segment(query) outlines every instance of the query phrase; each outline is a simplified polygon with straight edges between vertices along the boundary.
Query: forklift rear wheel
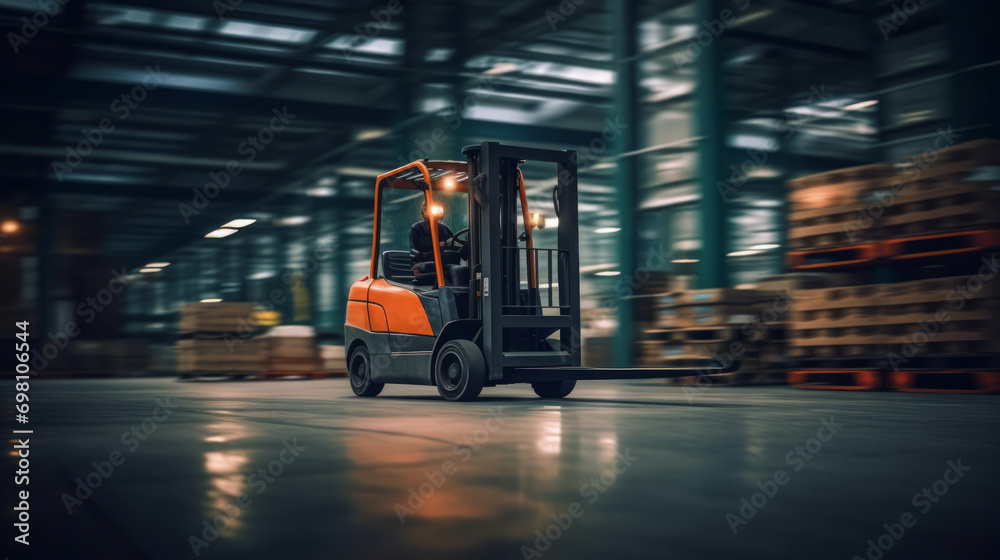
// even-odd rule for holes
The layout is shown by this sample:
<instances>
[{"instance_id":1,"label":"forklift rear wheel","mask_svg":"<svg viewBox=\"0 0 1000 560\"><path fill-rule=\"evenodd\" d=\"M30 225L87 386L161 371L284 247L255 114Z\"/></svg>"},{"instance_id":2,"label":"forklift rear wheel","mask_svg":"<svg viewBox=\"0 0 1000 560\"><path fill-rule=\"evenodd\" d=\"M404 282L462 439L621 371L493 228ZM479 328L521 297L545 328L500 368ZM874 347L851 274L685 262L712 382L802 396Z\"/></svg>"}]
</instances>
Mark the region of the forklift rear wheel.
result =
<instances>
[{"instance_id":1,"label":"forklift rear wheel","mask_svg":"<svg viewBox=\"0 0 1000 560\"><path fill-rule=\"evenodd\" d=\"M448 401L467 401L475 399L481 392L485 382L486 372L484 359L480 350L475 344L467 340L452 340L443 345L435 361L435 379L440 395Z\"/></svg>"},{"instance_id":2,"label":"forklift rear wheel","mask_svg":"<svg viewBox=\"0 0 1000 560\"><path fill-rule=\"evenodd\" d=\"M541 381L532 383L532 387L538 397L550 399L562 398L568 396L573 390L576 384L576 380L564 380L562 381Z\"/></svg>"},{"instance_id":3,"label":"forklift rear wheel","mask_svg":"<svg viewBox=\"0 0 1000 560\"><path fill-rule=\"evenodd\" d=\"M373 397L378 395L384 387L384 384L378 383L374 383L371 379L371 362L370 355L366 347L362 345L356 348L352 353L349 362L349 376L352 389L357 396L364 397Z\"/></svg>"}]
</instances>

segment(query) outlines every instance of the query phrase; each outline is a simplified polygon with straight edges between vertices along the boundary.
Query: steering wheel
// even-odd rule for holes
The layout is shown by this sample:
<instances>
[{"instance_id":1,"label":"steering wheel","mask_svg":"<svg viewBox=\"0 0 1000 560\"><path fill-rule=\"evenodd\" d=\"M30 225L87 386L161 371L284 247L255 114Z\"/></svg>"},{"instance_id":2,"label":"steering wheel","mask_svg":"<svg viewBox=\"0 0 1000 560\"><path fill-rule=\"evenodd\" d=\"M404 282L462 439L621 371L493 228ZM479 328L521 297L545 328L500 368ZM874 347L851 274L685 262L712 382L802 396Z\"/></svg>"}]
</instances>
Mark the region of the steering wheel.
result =
<instances>
[{"instance_id":1,"label":"steering wheel","mask_svg":"<svg viewBox=\"0 0 1000 560\"><path fill-rule=\"evenodd\" d=\"M463 245L468 243L468 238L469 228L465 228L453 234L453 238L463 244ZM461 235L465 235L465 239L459 239Z\"/></svg>"}]
</instances>

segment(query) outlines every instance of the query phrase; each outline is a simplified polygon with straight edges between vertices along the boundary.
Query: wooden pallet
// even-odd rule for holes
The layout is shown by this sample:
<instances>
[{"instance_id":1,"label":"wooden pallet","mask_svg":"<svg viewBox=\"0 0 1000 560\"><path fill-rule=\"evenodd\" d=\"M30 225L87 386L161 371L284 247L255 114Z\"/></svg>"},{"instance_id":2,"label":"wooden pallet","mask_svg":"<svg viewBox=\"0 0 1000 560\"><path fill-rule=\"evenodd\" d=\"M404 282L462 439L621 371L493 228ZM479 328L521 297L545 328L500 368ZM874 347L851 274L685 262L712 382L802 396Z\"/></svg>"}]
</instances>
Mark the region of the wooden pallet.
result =
<instances>
[{"instance_id":1,"label":"wooden pallet","mask_svg":"<svg viewBox=\"0 0 1000 560\"><path fill-rule=\"evenodd\" d=\"M882 372L876 370L834 370L806 370L788 371L787 378L789 384L802 389L840 390L853 391L870 391L882 389L884 385Z\"/></svg>"},{"instance_id":2,"label":"wooden pallet","mask_svg":"<svg viewBox=\"0 0 1000 560\"><path fill-rule=\"evenodd\" d=\"M927 393L973 394L1000 393L1000 371L941 370L913 370L890 372L889 385L891 389L904 392Z\"/></svg>"},{"instance_id":3,"label":"wooden pallet","mask_svg":"<svg viewBox=\"0 0 1000 560\"><path fill-rule=\"evenodd\" d=\"M925 260L969 253L1000 246L1000 229L986 229L934 234L907 238L895 239L884 242L886 256L895 261L912 260Z\"/></svg>"},{"instance_id":4,"label":"wooden pallet","mask_svg":"<svg viewBox=\"0 0 1000 560\"><path fill-rule=\"evenodd\" d=\"M260 373L260 377L267 379L271 379L285 377L306 377L312 379L339 377L345 377L349 374L346 369L344 370L318 371L301 372L273 371L267 371Z\"/></svg>"},{"instance_id":5,"label":"wooden pallet","mask_svg":"<svg viewBox=\"0 0 1000 560\"><path fill-rule=\"evenodd\" d=\"M870 265L884 256L885 248L880 242L836 248L812 249L787 252L786 257L787 268L797 270L840 269L853 268Z\"/></svg>"}]
</instances>

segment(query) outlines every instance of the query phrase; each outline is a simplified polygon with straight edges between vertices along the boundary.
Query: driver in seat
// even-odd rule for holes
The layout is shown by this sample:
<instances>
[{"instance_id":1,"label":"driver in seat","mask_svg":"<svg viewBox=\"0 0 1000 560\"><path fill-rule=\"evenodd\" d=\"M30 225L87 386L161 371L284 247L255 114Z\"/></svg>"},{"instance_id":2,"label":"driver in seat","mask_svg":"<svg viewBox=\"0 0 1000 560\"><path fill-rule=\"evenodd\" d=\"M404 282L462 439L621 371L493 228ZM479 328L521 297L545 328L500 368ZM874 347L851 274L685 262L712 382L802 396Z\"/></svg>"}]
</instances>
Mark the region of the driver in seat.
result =
<instances>
[{"instance_id":1,"label":"driver in seat","mask_svg":"<svg viewBox=\"0 0 1000 560\"><path fill-rule=\"evenodd\" d=\"M456 240L453 233L439 218L437 222L439 242L447 285L464 285L468 283L468 267L459 265L462 259L468 259L469 250L468 245ZM435 272L433 241L430 225L430 216L427 210L427 205L425 200L421 207L421 215L424 220L414 223L409 234L411 267L415 276L422 274Z\"/></svg>"}]
</instances>

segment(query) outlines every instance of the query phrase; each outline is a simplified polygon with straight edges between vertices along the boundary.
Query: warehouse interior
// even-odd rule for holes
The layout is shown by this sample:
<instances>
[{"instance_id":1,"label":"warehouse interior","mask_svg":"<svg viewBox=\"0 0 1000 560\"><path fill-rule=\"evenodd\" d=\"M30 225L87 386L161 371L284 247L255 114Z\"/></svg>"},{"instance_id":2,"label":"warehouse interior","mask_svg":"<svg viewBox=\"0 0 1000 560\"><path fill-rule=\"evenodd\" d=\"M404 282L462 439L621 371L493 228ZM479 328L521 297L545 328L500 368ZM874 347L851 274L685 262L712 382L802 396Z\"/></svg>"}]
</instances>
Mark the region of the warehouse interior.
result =
<instances>
[{"instance_id":1,"label":"warehouse interior","mask_svg":"<svg viewBox=\"0 0 1000 560\"><path fill-rule=\"evenodd\" d=\"M998 466L996 396L1000 389L999 290L993 285L1000 234L998 206L1000 43L993 34L1000 6L988 0L172 0L0 0L4 36L0 140L0 339L18 347L30 331L30 351L0 361L4 382L30 367L32 426L39 444L31 503L37 554L87 550L86 557L353 558L570 558L608 556L879 558L992 557L983 498L1000 490L985 472ZM350 393L345 327L351 284L371 274L375 177L420 159L464 161L463 147L486 142L576 152L582 364L594 368L689 368L702 373L668 379L583 381L564 400L538 399L526 384L489 386L475 403L446 402L430 387L391 384L374 400ZM526 162L523 171L528 206L551 208L555 172ZM18 521L16 491L3 500L10 527ZM4 414L15 415L16 391L3 391ZM735 362L740 370L714 376L705 371ZM9 558L33 557L15 542ZM131 439L122 431L153 426Z\"/></svg>"}]
</instances>

